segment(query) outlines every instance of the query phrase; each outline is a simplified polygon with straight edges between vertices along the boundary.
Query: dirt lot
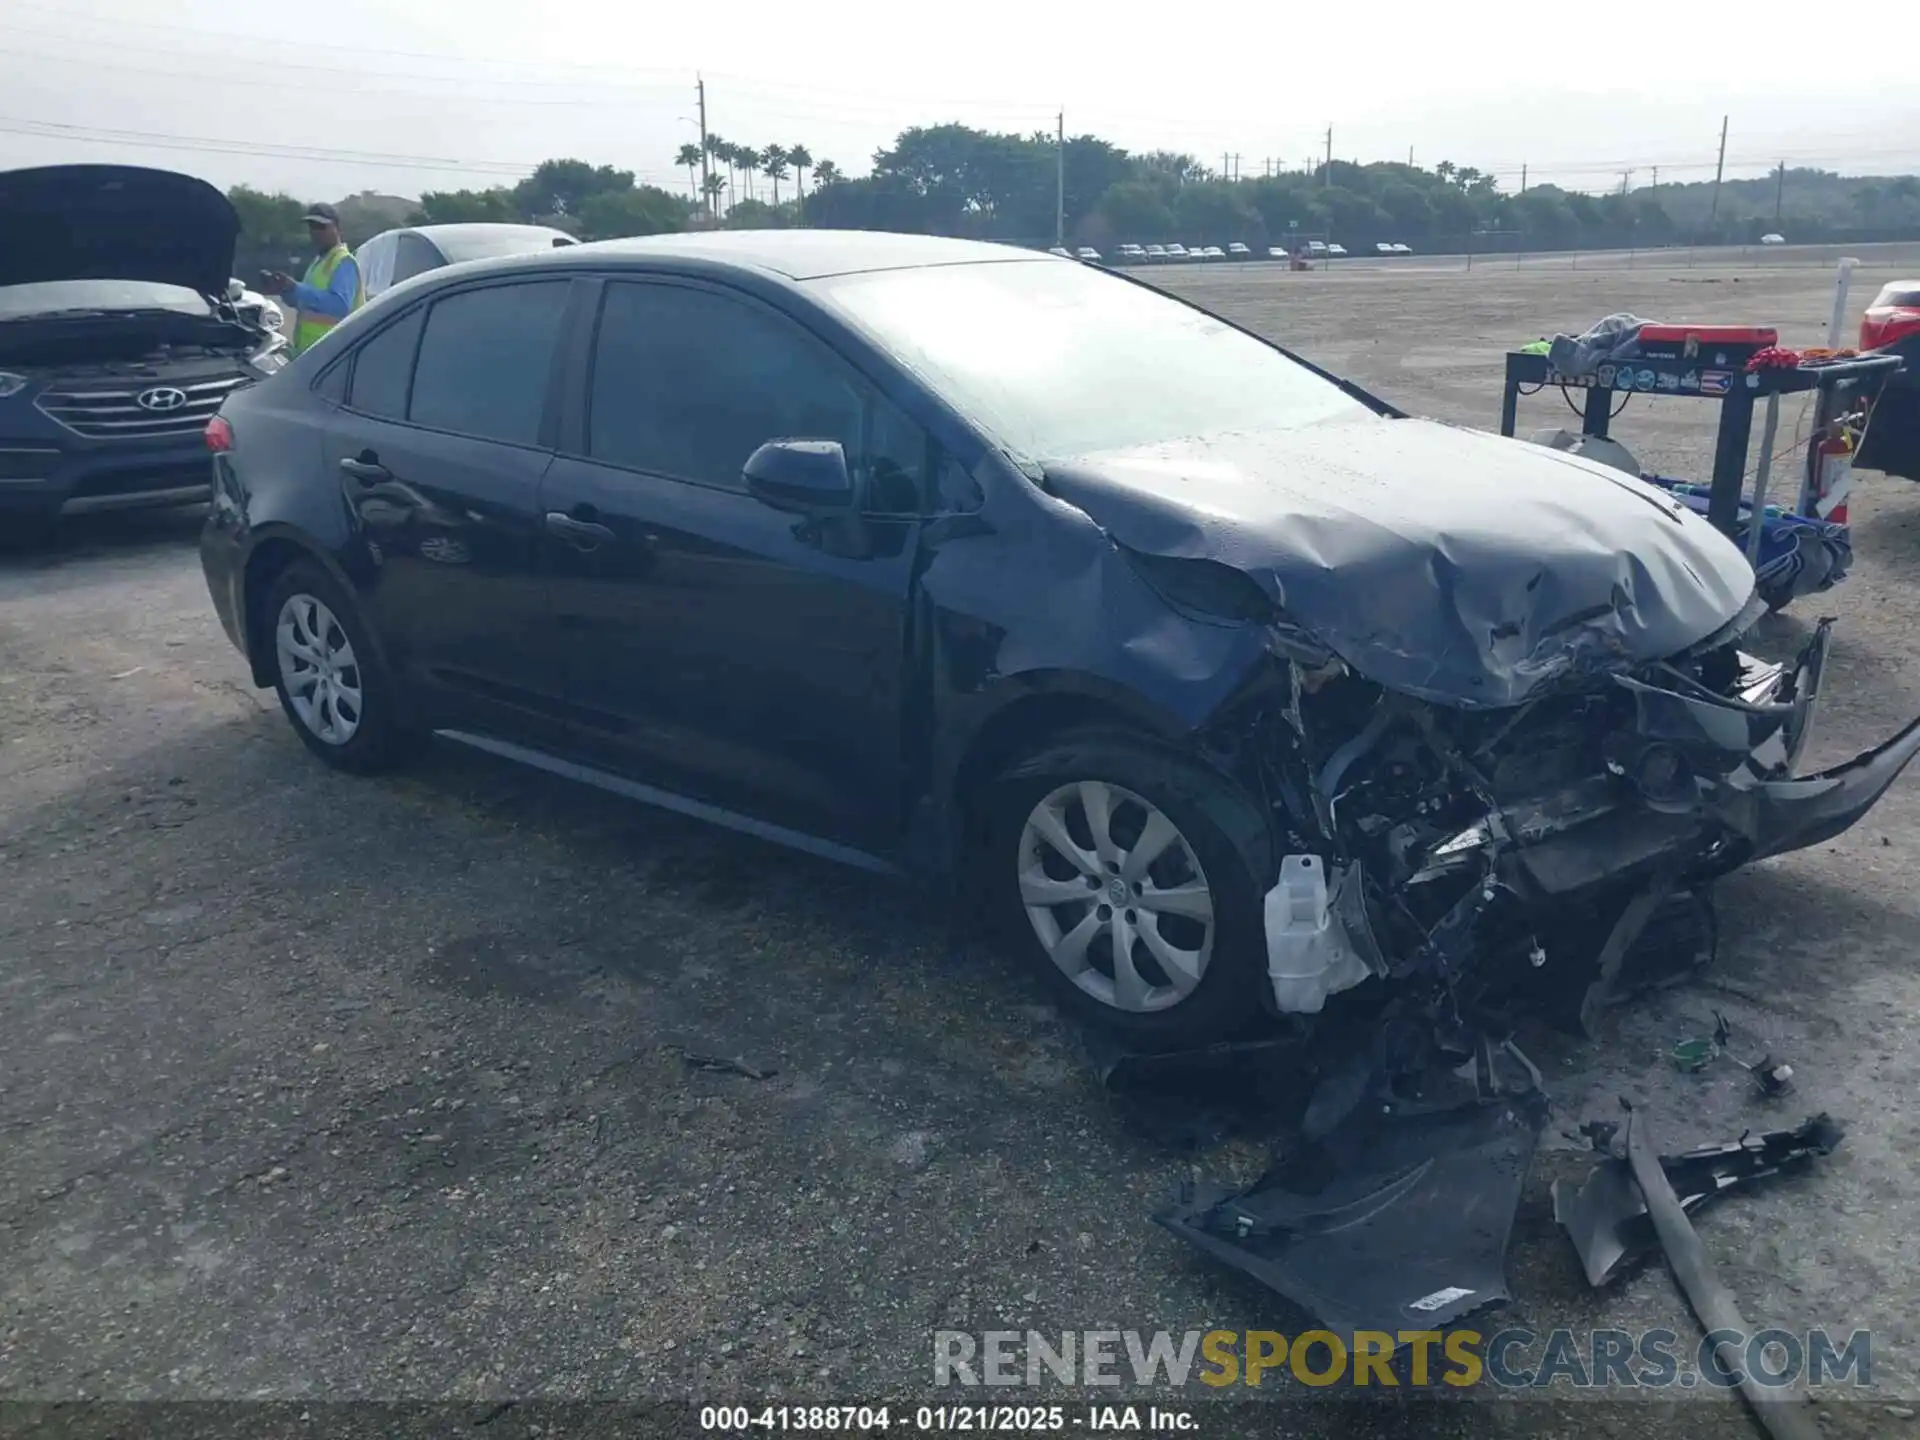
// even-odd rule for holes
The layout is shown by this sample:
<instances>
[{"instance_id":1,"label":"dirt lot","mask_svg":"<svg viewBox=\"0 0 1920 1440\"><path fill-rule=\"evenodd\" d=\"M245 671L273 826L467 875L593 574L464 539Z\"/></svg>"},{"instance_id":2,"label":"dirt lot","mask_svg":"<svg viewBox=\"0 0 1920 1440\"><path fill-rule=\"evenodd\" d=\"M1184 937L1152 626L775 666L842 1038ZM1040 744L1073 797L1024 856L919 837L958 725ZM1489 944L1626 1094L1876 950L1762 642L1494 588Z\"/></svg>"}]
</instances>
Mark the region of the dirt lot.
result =
<instances>
[{"instance_id":1,"label":"dirt lot","mask_svg":"<svg viewBox=\"0 0 1920 1440\"><path fill-rule=\"evenodd\" d=\"M867 1400L929 1393L933 1329L1299 1329L1301 1318L1260 1290L1220 1273L1145 1221L1193 1163L1127 1128L1078 1061L1075 1042L1010 959L952 933L911 893L443 746L404 779L355 782L312 763L218 631L197 569L190 518L103 520L52 553L0 564L0 1400L453 1398L485 1416L506 1397ZM1567 1127L1636 1096L1676 1146L1832 1111L1853 1130L1820 1175L1725 1203L1700 1222L1707 1248L1755 1325L1872 1329L1874 1393L1825 1400L1827 1434L1911 1434L1920 1386L1920 1203L1915 1202L1920 1072L1920 777L1908 777L1854 833L1725 883L1718 977L1615 1016L1605 1045L1529 1036ZM1491 427L1504 347L1620 309L1671 318L1778 321L1788 341L1812 343L1825 326L1830 282L1820 269L1508 267L1460 273L1184 271L1167 281L1415 410ZM1816 762L1875 743L1920 709L1920 487L1878 480L1855 502L1855 577L1771 625L1768 646L1789 649L1824 608L1842 617ZM1343 1436L1749 1434L1733 1406L1695 1391L1603 1405L1561 1393L1471 1407L1325 1406L1288 1411L1286 1432ZM1584 1162L1558 1139L1539 1161L1514 1236L1512 1324L1698 1331L1659 1266L1595 1296L1552 1223L1546 1185ZM1796 1066L1802 1093L1772 1111L1728 1072L1678 1077L1661 1057L1719 1008ZM1650 466L1705 475L1712 407L1636 400L1615 429ZM761 1080L689 1069L673 1044L777 1070ZM1259 1155L1233 1147L1198 1157L1202 1169L1246 1174ZM1569 420L1556 394L1525 402L1522 429ZM1248 1423L1215 1404L1205 1435Z\"/></svg>"}]
</instances>

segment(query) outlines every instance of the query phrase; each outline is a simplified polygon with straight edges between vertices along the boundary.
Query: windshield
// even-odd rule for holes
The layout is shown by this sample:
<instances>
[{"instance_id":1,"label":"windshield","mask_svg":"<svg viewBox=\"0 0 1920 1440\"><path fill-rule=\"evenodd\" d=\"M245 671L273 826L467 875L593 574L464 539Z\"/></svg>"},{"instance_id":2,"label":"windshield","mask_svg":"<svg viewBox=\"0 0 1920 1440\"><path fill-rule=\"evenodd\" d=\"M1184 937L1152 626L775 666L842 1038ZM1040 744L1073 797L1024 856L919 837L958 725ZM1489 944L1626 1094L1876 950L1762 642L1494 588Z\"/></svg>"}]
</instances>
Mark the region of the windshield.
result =
<instances>
[{"instance_id":1,"label":"windshield","mask_svg":"<svg viewBox=\"0 0 1920 1440\"><path fill-rule=\"evenodd\" d=\"M1032 261L945 266L856 274L814 282L840 308L963 412L988 428L1016 455L1042 463L1091 452L1238 430L1291 428L1368 411L1333 385L1257 339L1153 290L1078 264Z\"/></svg>"},{"instance_id":2,"label":"windshield","mask_svg":"<svg viewBox=\"0 0 1920 1440\"><path fill-rule=\"evenodd\" d=\"M211 309L206 299L191 289L152 282L87 279L0 286L0 318L21 318L67 311L98 311L165 310L193 316L207 316Z\"/></svg>"}]
</instances>

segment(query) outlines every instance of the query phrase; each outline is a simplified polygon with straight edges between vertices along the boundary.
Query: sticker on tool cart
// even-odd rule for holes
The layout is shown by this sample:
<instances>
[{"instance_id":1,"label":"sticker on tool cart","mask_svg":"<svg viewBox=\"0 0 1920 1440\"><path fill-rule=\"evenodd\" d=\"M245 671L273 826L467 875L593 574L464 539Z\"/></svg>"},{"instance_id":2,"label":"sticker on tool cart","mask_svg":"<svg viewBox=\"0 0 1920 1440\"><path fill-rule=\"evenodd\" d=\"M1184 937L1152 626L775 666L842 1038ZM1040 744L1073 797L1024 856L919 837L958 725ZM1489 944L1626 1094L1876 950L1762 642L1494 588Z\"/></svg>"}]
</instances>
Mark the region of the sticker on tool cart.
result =
<instances>
[{"instance_id":1,"label":"sticker on tool cart","mask_svg":"<svg viewBox=\"0 0 1920 1440\"><path fill-rule=\"evenodd\" d=\"M1593 378L1585 375L1570 375L1557 372L1549 372L1549 383L1555 383L1564 387L1587 387L1593 384Z\"/></svg>"},{"instance_id":2,"label":"sticker on tool cart","mask_svg":"<svg viewBox=\"0 0 1920 1440\"><path fill-rule=\"evenodd\" d=\"M1410 1303L1408 1308L1417 1312L1430 1313L1474 1294L1474 1290L1458 1287L1447 1287L1432 1293Z\"/></svg>"},{"instance_id":3,"label":"sticker on tool cart","mask_svg":"<svg viewBox=\"0 0 1920 1440\"><path fill-rule=\"evenodd\" d=\"M1731 373L1726 371L1709 370L1702 372L1700 378L1700 390L1703 395L1724 395L1728 393L1732 379Z\"/></svg>"},{"instance_id":4,"label":"sticker on tool cart","mask_svg":"<svg viewBox=\"0 0 1920 1440\"><path fill-rule=\"evenodd\" d=\"M1679 387L1679 377L1670 373L1661 373L1658 377L1659 388L1663 391L1677 391Z\"/></svg>"},{"instance_id":5,"label":"sticker on tool cart","mask_svg":"<svg viewBox=\"0 0 1920 1440\"><path fill-rule=\"evenodd\" d=\"M1636 374L1636 388L1643 390L1652 390L1656 388L1657 378L1655 371L1649 368L1643 368Z\"/></svg>"},{"instance_id":6,"label":"sticker on tool cart","mask_svg":"<svg viewBox=\"0 0 1920 1440\"><path fill-rule=\"evenodd\" d=\"M1698 372L1690 369L1681 376L1679 382L1679 388L1684 391L1697 391L1701 389L1701 384Z\"/></svg>"},{"instance_id":7,"label":"sticker on tool cart","mask_svg":"<svg viewBox=\"0 0 1920 1440\"><path fill-rule=\"evenodd\" d=\"M1616 367L1610 364L1599 365L1596 375L1597 384L1603 387L1612 387L1616 380Z\"/></svg>"},{"instance_id":8,"label":"sticker on tool cart","mask_svg":"<svg viewBox=\"0 0 1920 1440\"><path fill-rule=\"evenodd\" d=\"M1628 367L1620 367L1613 383L1616 389L1631 390L1633 386L1633 371Z\"/></svg>"}]
</instances>

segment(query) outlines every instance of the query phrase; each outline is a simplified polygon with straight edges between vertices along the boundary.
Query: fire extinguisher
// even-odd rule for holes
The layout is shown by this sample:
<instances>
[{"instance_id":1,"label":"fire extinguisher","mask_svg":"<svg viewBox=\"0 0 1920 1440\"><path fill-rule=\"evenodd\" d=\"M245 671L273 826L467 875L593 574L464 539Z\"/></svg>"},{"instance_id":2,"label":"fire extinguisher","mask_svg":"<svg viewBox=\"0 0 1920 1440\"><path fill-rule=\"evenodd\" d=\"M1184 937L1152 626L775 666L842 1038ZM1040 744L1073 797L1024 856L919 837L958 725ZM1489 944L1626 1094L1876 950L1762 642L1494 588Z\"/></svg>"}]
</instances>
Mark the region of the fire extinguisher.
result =
<instances>
[{"instance_id":1,"label":"fire extinguisher","mask_svg":"<svg viewBox=\"0 0 1920 1440\"><path fill-rule=\"evenodd\" d=\"M1814 512L1821 518L1837 524L1848 524L1847 499L1853 483L1852 458L1854 451L1854 440L1844 416L1831 423L1825 435L1815 442Z\"/></svg>"}]
</instances>

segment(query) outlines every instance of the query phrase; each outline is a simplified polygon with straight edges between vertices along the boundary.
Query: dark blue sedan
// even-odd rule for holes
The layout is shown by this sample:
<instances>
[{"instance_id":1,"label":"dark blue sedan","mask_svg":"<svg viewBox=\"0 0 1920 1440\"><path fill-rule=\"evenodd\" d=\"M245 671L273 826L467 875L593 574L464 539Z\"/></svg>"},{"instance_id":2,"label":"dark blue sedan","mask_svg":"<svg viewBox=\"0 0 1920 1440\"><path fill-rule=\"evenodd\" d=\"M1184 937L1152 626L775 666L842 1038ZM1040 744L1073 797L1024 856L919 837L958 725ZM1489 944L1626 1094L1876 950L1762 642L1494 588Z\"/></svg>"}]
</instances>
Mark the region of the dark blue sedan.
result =
<instances>
[{"instance_id":1,"label":"dark blue sedan","mask_svg":"<svg viewBox=\"0 0 1920 1440\"><path fill-rule=\"evenodd\" d=\"M1608 936L1646 921L1648 894L1679 894L1743 862L1837 834L1873 804L1920 746L1916 727L1828 776L1795 777L1827 650L1823 627L1795 661L1767 666L1737 648L1762 607L1743 556L1717 531L1639 480L1575 456L1412 418L1236 326L1118 274L1020 249L925 237L806 231L659 237L455 265L401 284L271 379L229 399L208 429L216 481L202 558L221 621L312 752L347 771L391 766L435 733L576 779L868 867L937 877L1002 920L1067 1006L1145 1047L1193 1045L1269 1016L1377 1009L1408 990L1452 998L1541 972L1578 989Z\"/></svg>"}]
</instances>

